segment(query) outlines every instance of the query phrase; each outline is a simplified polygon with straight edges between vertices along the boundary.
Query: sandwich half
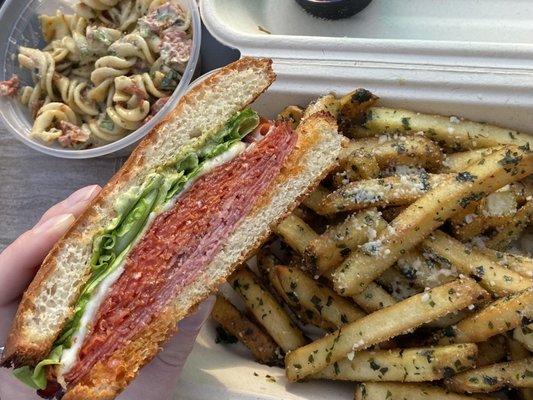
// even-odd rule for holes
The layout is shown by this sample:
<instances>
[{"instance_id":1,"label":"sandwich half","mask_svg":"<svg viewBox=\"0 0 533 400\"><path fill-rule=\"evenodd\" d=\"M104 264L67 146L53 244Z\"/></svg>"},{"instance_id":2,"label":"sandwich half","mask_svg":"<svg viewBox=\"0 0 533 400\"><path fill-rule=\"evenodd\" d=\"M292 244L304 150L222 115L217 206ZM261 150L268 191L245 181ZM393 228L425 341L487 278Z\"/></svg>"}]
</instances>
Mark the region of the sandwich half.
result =
<instances>
[{"instance_id":1,"label":"sandwich half","mask_svg":"<svg viewBox=\"0 0 533 400\"><path fill-rule=\"evenodd\" d=\"M16 376L49 397L68 399L114 399L157 353L165 341L176 331L177 323L210 294L267 239L273 226L295 207L335 165L341 149L341 138L334 118L324 110L314 108L314 113L306 116L294 132L289 124L264 121L248 106L276 79L269 59L243 58L211 75L188 92L170 115L145 138L86 211L49 253L22 299L7 342L2 362L3 366L14 367Z\"/></svg>"}]
</instances>

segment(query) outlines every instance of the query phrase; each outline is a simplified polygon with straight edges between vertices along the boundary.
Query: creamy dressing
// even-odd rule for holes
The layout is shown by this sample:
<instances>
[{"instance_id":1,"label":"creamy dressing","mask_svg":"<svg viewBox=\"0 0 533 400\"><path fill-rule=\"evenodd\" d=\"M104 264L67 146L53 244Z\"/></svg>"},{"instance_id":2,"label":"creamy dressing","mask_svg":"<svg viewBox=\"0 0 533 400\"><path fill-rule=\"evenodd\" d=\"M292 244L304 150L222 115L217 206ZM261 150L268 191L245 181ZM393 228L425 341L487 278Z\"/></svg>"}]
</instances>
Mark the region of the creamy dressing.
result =
<instances>
[{"instance_id":1,"label":"creamy dressing","mask_svg":"<svg viewBox=\"0 0 533 400\"><path fill-rule=\"evenodd\" d=\"M111 274L102 281L87 304L80 321L80 325L77 331L73 334L71 347L63 350L57 372L57 380L65 389L66 383L63 376L69 372L76 363L80 349L86 337L89 332L89 328L100 306L105 299L112 285L117 281L124 271L125 262L127 257L125 256L122 261ZM241 142L237 142L225 152L205 162L197 175L187 183L179 194L155 211L152 211L148 217L147 221L141 232L130 246L130 251L144 234L156 217L158 215L170 209L175 203L179 197L183 195L198 178L208 173L217 167L230 161L246 150L247 144Z\"/></svg>"}]
</instances>

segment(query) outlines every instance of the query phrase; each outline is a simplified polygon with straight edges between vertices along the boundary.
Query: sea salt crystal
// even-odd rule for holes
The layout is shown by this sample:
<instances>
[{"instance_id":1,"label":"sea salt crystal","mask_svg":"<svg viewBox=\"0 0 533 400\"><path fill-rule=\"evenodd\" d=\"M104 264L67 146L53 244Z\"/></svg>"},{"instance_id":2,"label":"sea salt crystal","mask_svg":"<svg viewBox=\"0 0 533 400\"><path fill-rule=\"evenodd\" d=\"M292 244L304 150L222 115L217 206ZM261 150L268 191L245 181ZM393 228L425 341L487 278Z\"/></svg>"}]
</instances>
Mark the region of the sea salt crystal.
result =
<instances>
[{"instance_id":1,"label":"sea salt crystal","mask_svg":"<svg viewBox=\"0 0 533 400\"><path fill-rule=\"evenodd\" d=\"M426 292L422 294L421 298L422 302L428 302L430 298L430 294L427 292Z\"/></svg>"},{"instance_id":2,"label":"sea salt crystal","mask_svg":"<svg viewBox=\"0 0 533 400\"><path fill-rule=\"evenodd\" d=\"M351 361L354 359L355 352L353 351L352 351L348 353L347 356L348 360Z\"/></svg>"}]
</instances>

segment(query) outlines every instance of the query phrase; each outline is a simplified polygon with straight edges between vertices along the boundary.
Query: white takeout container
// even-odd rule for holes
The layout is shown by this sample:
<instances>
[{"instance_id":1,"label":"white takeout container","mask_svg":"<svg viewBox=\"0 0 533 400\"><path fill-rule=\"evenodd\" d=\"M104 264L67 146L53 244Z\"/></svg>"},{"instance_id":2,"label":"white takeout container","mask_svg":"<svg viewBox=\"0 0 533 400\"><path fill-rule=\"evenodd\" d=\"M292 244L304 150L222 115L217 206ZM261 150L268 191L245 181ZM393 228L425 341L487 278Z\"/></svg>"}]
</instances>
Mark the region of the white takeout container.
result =
<instances>
[{"instance_id":1,"label":"white takeout container","mask_svg":"<svg viewBox=\"0 0 533 400\"><path fill-rule=\"evenodd\" d=\"M359 87L367 88L381 98L381 104L428 112L462 116L533 133L533 2L522 1L468 0L375 0L363 11L350 19L337 21L320 20L307 14L292 0L200 0L200 9L204 24L213 36L226 45L239 49L242 55L273 57L277 80L252 106L261 114L272 118L285 106L291 104L305 105L316 97L331 92L342 94ZM223 345L215 343L215 324L210 320L202 331L178 384L175 398L180 400L221 399L285 399L296 400L353 399L354 383L312 381L294 384L287 383L283 369L257 364L241 344Z\"/></svg>"},{"instance_id":2,"label":"white takeout container","mask_svg":"<svg viewBox=\"0 0 533 400\"><path fill-rule=\"evenodd\" d=\"M135 131L116 141L96 148L76 150L63 148L57 143L47 145L43 142L30 137L33 120L27 107L20 102L18 98L12 98L0 97L0 120L15 137L32 148L46 154L58 157L78 159L96 157L120 151L136 143L151 131L177 103L186 90L193 76L198 60L201 41L201 23L196 0L177 0L179 4L190 11L193 34L190 58L181 80L168 101L152 119ZM21 85L33 85L29 71L19 66L17 59L19 46L35 47L41 49L45 45L38 16L43 14L54 15L58 9L68 14L74 14L72 7L78 0L6 0L0 10L0 69L0 81L10 79L13 74L17 74L21 79Z\"/></svg>"}]
</instances>

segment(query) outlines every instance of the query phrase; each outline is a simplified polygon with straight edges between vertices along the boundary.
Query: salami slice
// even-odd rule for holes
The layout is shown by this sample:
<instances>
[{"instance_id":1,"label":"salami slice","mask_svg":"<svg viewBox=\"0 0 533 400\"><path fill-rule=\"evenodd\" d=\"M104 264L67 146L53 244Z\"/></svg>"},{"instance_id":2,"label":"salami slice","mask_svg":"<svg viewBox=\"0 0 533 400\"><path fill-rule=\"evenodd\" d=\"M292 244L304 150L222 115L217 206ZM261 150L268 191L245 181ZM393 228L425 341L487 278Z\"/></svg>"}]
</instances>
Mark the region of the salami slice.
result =
<instances>
[{"instance_id":1,"label":"salami slice","mask_svg":"<svg viewBox=\"0 0 533 400\"><path fill-rule=\"evenodd\" d=\"M96 362L107 357L130 340L158 314L181 290L195 279L210 262L239 223L251 210L279 173L286 158L295 145L297 137L286 123L273 128L263 140L253 143L239 156L200 178L177 201L172 209L158 216L127 258L124 272L111 288L107 297L101 305L94 322L92 330L81 348L78 361L65 377L67 382L74 383L86 374Z\"/></svg>"}]
</instances>

